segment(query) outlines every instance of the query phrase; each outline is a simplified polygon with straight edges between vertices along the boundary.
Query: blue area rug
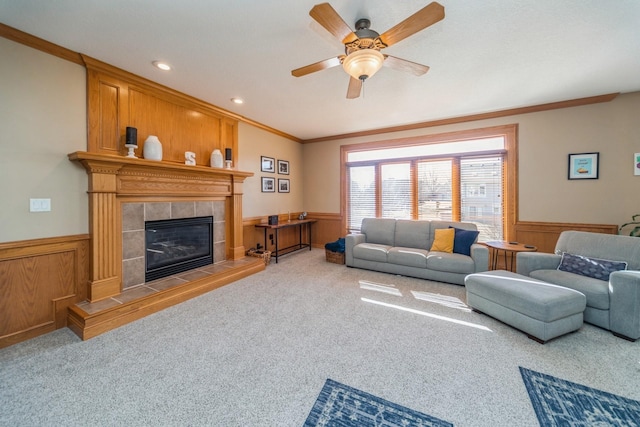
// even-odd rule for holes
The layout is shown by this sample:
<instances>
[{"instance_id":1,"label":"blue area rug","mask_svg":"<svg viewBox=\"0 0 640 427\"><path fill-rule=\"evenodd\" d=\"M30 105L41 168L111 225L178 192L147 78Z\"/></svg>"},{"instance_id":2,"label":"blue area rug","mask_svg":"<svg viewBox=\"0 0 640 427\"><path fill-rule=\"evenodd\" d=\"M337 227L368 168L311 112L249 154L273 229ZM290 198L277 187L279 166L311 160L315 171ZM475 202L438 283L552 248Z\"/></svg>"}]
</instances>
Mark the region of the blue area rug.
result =
<instances>
[{"instance_id":1,"label":"blue area rug","mask_svg":"<svg viewBox=\"0 0 640 427\"><path fill-rule=\"evenodd\" d=\"M347 427L368 427L399 426L405 427L414 426L453 426L453 424L407 408L329 379L327 379L304 425L305 427L324 426Z\"/></svg>"},{"instance_id":2,"label":"blue area rug","mask_svg":"<svg viewBox=\"0 0 640 427\"><path fill-rule=\"evenodd\" d=\"M640 402L574 383L520 367L521 374L539 422L541 426L640 426Z\"/></svg>"}]
</instances>

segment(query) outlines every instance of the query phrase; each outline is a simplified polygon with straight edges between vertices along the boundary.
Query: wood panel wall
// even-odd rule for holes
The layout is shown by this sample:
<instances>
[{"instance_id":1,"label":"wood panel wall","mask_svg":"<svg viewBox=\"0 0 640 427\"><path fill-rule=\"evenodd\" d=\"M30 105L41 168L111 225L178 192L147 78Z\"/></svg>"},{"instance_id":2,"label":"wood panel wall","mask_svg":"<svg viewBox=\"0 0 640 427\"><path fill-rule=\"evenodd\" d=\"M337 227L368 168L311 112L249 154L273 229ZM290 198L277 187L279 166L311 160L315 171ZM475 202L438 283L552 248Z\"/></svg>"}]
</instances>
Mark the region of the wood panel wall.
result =
<instances>
[{"instance_id":1,"label":"wood panel wall","mask_svg":"<svg viewBox=\"0 0 640 427\"><path fill-rule=\"evenodd\" d=\"M561 231L572 230L611 234L617 234L617 225L605 224L588 224L541 222L529 222L519 221L514 226L515 241L536 246L539 252L553 253ZM326 243L335 241L340 237L344 237L342 230L342 218L339 214L310 212L307 218L317 220L312 229L312 247L323 248ZM263 245L263 230L255 228L255 224L267 221L267 217L256 217L243 220L243 233L247 248L254 247L258 242ZM282 242L292 244L297 241L296 231L292 229L283 229L280 234ZM287 221L286 214L279 217L279 221ZM502 257L499 261L499 268L504 268ZM273 245L268 241L268 250L273 250ZM296 218L300 213L295 213Z\"/></svg>"},{"instance_id":2,"label":"wood panel wall","mask_svg":"<svg viewBox=\"0 0 640 427\"><path fill-rule=\"evenodd\" d=\"M210 155L214 149L220 149L224 156L225 148L231 148L235 165L238 158L237 120L226 115L218 109L209 104L88 57L83 56L88 73L88 113L89 125L88 152L115 155L126 155L127 150L124 146L126 126L137 127L138 139L137 157L142 158L144 142L149 135L156 135L162 143L164 161L184 164L186 151L196 152L196 165L210 166Z\"/></svg>"},{"instance_id":3,"label":"wood panel wall","mask_svg":"<svg viewBox=\"0 0 640 427\"><path fill-rule=\"evenodd\" d=\"M587 224L565 223L541 222L530 222L520 221L515 224L515 240L519 242L538 247L538 252L553 253L558 239L562 231L572 230L610 234L617 234L618 225L600 224Z\"/></svg>"},{"instance_id":4,"label":"wood panel wall","mask_svg":"<svg viewBox=\"0 0 640 427\"><path fill-rule=\"evenodd\" d=\"M5 347L66 326L68 307L85 299L89 272L89 235L77 235L13 242L0 244L0 348Z\"/></svg>"},{"instance_id":5,"label":"wood panel wall","mask_svg":"<svg viewBox=\"0 0 640 427\"><path fill-rule=\"evenodd\" d=\"M335 241L340 237L345 237L341 230L342 218L339 214L329 213L319 213L309 212L307 218L317 220L312 226L312 247L323 248L326 243ZM256 247L257 243L264 245L264 229L259 229L255 227L256 224L268 222L266 217L243 218L243 233L245 245L247 249ZM292 245L298 242L298 228L286 228L279 231L279 243L281 247ZM274 246L269 239L269 234L274 231L267 230L267 250L275 250ZM288 217L286 213L279 215L279 222L287 221ZM291 212L291 218L297 218L300 212ZM303 229L303 239L306 239L307 232Z\"/></svg>"}]
</instances>

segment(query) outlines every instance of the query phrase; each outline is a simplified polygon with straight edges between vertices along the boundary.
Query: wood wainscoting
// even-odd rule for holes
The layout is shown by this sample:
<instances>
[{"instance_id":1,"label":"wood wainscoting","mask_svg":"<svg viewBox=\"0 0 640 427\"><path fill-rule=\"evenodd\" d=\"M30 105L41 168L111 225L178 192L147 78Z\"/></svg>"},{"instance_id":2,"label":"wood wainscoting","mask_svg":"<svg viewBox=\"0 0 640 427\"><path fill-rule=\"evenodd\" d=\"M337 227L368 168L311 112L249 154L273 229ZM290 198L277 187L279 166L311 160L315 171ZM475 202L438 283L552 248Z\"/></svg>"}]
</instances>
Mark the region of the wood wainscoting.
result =
<instances>
[{"instance_id":1,"label":"wood wainscoting","mask_svg":"<svg viewBox=\"0 0 640 427\"><path fill-rule=\"evenodd\" d=\"M341 231L342 218L340 214L309 212L306 218L316 220L312 227L312 247L323 248L326 243L335 241L340 237L344 237ZM257 244L264 245L264 229L258 229L254 225L268 222L267 216L243 218L243 240L246 248L257 248ZM284 247L292 245L298 242L297 228L285 229L279 231L280 246ZM279 222L286 222L289 218L288 214L280 214L278 217ZM274 245L267 236L267 243L266 250L275 250ZM291 212L291 219L297 219L301 212Z\"/></svg>"},{"instance_id":2,"label":"wood wainscoting","mask_svg":"<svg viewBox=\"0 0 640 427\"><path fill-rule=\"evenodd\" d=\"M66 326L68 307L85 299L89 277L89 258L90 236L85 234L79 235L0 243L0 349Z\"/></svg>"},{"instance_id":3,"label":"wood wainscoting","mask_svg":"<svg viewBox=\"0 0 640 427\"><path fill-rule=\"evenodd\" d=\"M538 252L553 253L558 239L560 235L563 231L573 230L609 234L617 234L617 225L599 224L556 223L548 222L529 222L521 221L514 224L514 237L509 241L516 241L523 244L536 246ZM507 252L506 254L502 253L497 259L497 269L507 269L512 265L517 268L516 262L512 262L513 252Z\"/></svg>"},{"instance_id":4,"label":"wood wainscoting","mask_svg":"<svg viewBox=\"0 0 640 427\"><path fill-rule=\"evenodd\" d=\"M515 224L514 230L515 232L515 240L518 242L536 246L539 252L552 253L554 252L556 244L561 232L571 230L610 234L617 234L618 226L607 224L587 224L544 222L528 222L520 221Z\"/></svg>"},{"instance_id":5,"label":"wood wainscoting","mask_svg":"<svg viewBox=\"0 0 640 427\"><path fill-rule=\"evenodd\" d=\"M312 231L313 246L323 248L326 243L333 242L341 237L345 237L342 228L342 216L337 213L325 213L311 212L307 214L309 219L316 219L317 221Z\"/></svg>"},{"instance_id":6,"label":"wood wainscoting","mask_svg":"<svg viewBox=\"0 0 640 427\"><path fill-rule=\"evenodd\" d=\"M539 252L553 253L561 231L572 230L611 234L617 234L618 226L610 224L589 224L527 221L518 221L514 226L514 234L512 240L527 244L536 246ZM317 220L312 229L312 247L324 248L325 243L336 241L340 237L345 237L342 228L342 218L340 214L329 213L309 212L307 218ZM266 217L243 218L243 231L245 246L250 247L255 247L257 243L263 244L264 239L263 230L255 229L255 224L268 221ZM282 230L281 236L287 236L287 232L290 233L289 239L293 242L298 238L292 234L295 230L286 230ZM279 221L287 221L287 214L279 215ZM504 268L502 257L498 268ZM300 213L292 213L292 218L297 217ZM272 250L273 246L269 244L268 250Z\"/></svg>"}]
</instances>

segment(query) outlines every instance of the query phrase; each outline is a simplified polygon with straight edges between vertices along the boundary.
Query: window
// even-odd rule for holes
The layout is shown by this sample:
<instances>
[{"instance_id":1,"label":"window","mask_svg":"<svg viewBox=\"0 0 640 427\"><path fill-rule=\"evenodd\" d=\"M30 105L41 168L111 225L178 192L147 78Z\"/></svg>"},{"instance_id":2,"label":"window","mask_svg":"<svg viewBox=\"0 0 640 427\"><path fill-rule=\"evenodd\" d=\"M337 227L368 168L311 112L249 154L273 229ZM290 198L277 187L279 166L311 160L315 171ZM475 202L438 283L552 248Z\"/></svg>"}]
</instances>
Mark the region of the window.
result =
<instances>
[{"instance_id":1,"label":"window","mask_svg":"<svg viewBox=\"0 0 640 427\"><path fill-rule=\"evenodd\" d=\"M411 192L410 163L401 163L393 164L381 164L381 210L382 208L381 216L385 218L412 219Z\"/></svg>"},{"instance_id":2,"label":"window","mask_svg":"<svg viewBox=\"0 0 640 427\"><path fill-rule=\"evenodd\" d=\"M502 156L460 159L461 204L461 220L475 223L480 231L484 241L491 240L503 240L502 206L503 202L502 192L503 184L502 175L503 165Z\"/></svg>"},{"instance_id":3,"label":"window","mask_svg":"<svg viewBox=\"0 0 640 427\"><path fill-rule=\"evenodd\" d=\"M425 220L452 220L452 160L443 160L441 161L434 161L418 162L417 167L418 203L418 219Z\"/></svg>"},{"instance_id":4,"label":"window","mask_svg":"<svg viewBox=\"0 0 640 427\"><path fill-rule=\"evenodd\" d=\"M348 229L359 229L363 218L372 217L376 217L376 197L375 170L375 166L355 166L348 169L349 179L350 210L348 215L349 221Z\"/></svg>"},{"instance_id":5,"label":"window","mask_svg":"<svg viewBox=\"0 0 640 427\"><path fill-rule=\"evenodd\" d=\"M342 146L343 170L346 185L342 202L347 232L359 230L363 218L373 217L474 222L478 226L481 241L508 239L515 216L513 207L516 194L516 125L482 129L401 140Z\"/></svg>"}]
</instances>

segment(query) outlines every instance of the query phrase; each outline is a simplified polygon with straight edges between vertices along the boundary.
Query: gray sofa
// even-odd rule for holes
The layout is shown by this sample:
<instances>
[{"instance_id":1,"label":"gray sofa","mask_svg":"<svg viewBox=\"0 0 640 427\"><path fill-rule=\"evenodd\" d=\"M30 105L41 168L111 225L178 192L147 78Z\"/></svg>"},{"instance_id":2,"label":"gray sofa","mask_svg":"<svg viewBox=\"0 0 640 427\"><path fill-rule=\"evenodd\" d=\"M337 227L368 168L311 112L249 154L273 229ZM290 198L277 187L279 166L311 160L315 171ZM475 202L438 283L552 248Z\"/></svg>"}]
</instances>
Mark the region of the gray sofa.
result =
<instances>
[{"instance_id":1,"label":"gray sofa","mask_svg":"<svg viewBox=\"0 0 640 427\"><path fill-rule=\"evenodd\" d=\"M474 223L417 220L400 220L381 218L363 218L360 234L348 234L345 239L345 264L348 266L425 279L464 285L464 279L469 274L488 270L488 249L484 245L473 243L470 248L470 255L430 251L436 229L453 227L464 230L477 230Z\"/></svg>"},{"instance_id":2,"label":"gray sofa","mask_svg":"<svg viewBox=\"0 0 640 427\"><path fill-rule=\"evenodd\" d=\"M640 337L640 238L634 237L575 231L566 231L561 233L556 245L554 254L531 252L517 254L517 273L553 284L577 290L586 296L586 308L584 314L584 321L612 331L614 335L634 341ZM625 271L609 272L620 267L619 262L627 262ZM597 259L615 262L601 262Z\"/></svg>"}]
</instances>

